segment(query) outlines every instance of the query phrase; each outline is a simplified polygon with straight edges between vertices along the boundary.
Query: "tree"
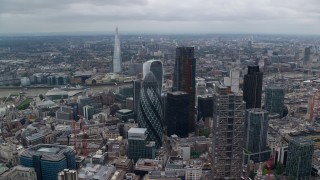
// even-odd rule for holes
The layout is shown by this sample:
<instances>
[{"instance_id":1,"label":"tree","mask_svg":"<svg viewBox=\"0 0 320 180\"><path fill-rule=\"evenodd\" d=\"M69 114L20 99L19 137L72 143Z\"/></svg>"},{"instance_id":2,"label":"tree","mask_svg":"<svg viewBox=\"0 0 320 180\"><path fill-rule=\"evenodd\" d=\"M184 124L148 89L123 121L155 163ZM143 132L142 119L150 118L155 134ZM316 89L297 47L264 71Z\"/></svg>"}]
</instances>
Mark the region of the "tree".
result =
<instances>
[{"instance_id":1,"label":"tree","mask_svg":"<svg viewBox=\"0 0 320 180\"><path fill-rule=\"evenodd\" d=\"M44 99L44 95L42 94L39 95L40 100L43 100Z\"/></svg>"},{"instance_id":2,"label":"tree","mask_svg":"<svg viewBox=\"0 0 320 180\"><path fill-rule=\"evenodd\" d=\"M252 170L251 169L249 176L251 179L254 179L257 173Z\"/></svg>"},{"instance_id":3,"label":"tree","mask_svg":"<svg viewBox=\"0 0 320 180\"><path fill-rule=\"evenodd\" d=\"M281 174L284 172L284 168L283 164L279 162L276 166L276 174L280 175Z\"/></svg>"},{"instance_id":4,"label":"tree","mask_svg":"<svg viewBox=\"0 0 320 180\"><path fill-rule=\"evenodd\" d=\"M263 169L262 175L267 175L268 173L268 169Z\"/></svg>"}]
</instances>

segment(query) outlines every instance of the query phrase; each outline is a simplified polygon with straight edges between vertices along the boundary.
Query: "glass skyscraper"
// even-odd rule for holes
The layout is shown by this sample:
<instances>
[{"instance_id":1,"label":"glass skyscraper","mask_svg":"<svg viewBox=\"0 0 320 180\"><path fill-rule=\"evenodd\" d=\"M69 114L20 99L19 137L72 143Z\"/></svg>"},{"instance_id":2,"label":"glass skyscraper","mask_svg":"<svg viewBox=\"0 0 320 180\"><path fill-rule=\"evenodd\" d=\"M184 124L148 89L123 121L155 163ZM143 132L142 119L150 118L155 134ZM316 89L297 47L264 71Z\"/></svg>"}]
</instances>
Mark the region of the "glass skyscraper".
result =
<instances>
[{"instance_id":1,"label":"glass skyscraper","mask_svg":"<svg viewBox=\"0 0 320 180\"><path fill-rule=\"evenodd\" d=\"M115 41L114 46L113 64L113 72L116 73L120 73L121 71L121 62L122 64L121 56L120 41L118 33L118 27L116 27Z\"/></svg>"},{"instance_id":2,"label":"glass skyscraper","mask_svg":"<svg viewBox=\"0 0 320 180\"><path fill-rule=\"evenodd\" d=\"M273 114L279 114L281 118L283 116L283 112L285 105L284 107L285 89L282 87L274 86L272 87L267 87L265 90L265 108L263 108L270 112L269 113L270 115Z\"/></svg>"},{"instance_id":3,"label":"glass skyscraper","mask_svg":"<svg viewBox=\"0 0 320 180\"><path fill-rule=\"evenodd\" d=\"M312 160L314 149L314 141L311 140L304 137L293 137L293 138L289 140L288 148L288 152L286 166L286 171L289 176L293 176L297 179L310 179L311 172L312 168Z\"/></svg>"},{"instance_id":4,"label":"glass skyscraper","mask_svg":"<svg viewBox=\"0 0 320 180\"><path fill-rule=\"evenodd\" d=\"M158 84L158 86L160 94L161 94L162 87L163 81L163 66L161 61L159 60L149 60L143 64L143 78L145 77L147 73L151 71L153 73L157 80Z\"/></svg>"},{"instance_id":5,"label":"glass skyscraper","mask_svg":"<svg viewBox=\"0 0 320 180\"><path fill-rule=\"evenodd\" d=\"M259 66L248 66L248 72L245 76L244 74L243 91L243 98L246 103L246 107L247 109L254 108L261 108L262 85L263 79L263 73L259 71Z\"/></svg>"},{"instance_id":6,"label":"glass skyscraper","mask_svg":"<svg viewBox=\"0 0 320 180\"><path fill-rule=\"evenodd\" d=\"M145 75L140 93L140 98L139 102L137 122L138 122L140 128L146 128L147 130L146 135L147 133L147 141L154 141L157 148L161 147L162 141L162 136L163 132L162 125L163 113L160 94L158 90L158 83L156 78L152 72L150 71Z\"/></svg>"},{"instance_id":7,"label":"glass skyscraper","mask_svg":"<svg viewBox=\"0 0 320 180\"><path fill-rule=\"evenodd\" d=\"M185 92L180 91L177 91L173 92L167 92L166 115L167 136L170 136L174 134L178 135L180 137L188 137L188 127L189 125L187 120L189 116L188 110L189 106L189 96L190 95Z\"/></svg>"},{"instance_id":8,"label":"glass skyscraper","mask_svg":"<svg viewBox=\"0 0 320 180\"><path fill-rule=\"evenodd\" d=\"M255 162L263 162L268 160L270 156L270 149L267 148L267 142L268 122L269 118L268 117L268 111L258 108L254 108L252 109L248 109L246 110L245 121L245 146L244 146L246 153L246 163L248 163L247 159L248 160L252 160Z\"/></svg>"},{"instance_id":9,"label":"glass skyscraper","mask_svg":"<svg viewBox=\"0 0 320 180\"><path fill-rule=\"evenodd\" d=\"M188 119L189 127L189 132L193 132L195 128L195 93L196 89L195 84L196 86L195 79L196 64L196 60L194 57L194 47L178 47L176 50L176 55L174 71L173 87L173 91L183 91L189 94L189 111L188 109L189 115Z\"/></svg>"}]
</instances>

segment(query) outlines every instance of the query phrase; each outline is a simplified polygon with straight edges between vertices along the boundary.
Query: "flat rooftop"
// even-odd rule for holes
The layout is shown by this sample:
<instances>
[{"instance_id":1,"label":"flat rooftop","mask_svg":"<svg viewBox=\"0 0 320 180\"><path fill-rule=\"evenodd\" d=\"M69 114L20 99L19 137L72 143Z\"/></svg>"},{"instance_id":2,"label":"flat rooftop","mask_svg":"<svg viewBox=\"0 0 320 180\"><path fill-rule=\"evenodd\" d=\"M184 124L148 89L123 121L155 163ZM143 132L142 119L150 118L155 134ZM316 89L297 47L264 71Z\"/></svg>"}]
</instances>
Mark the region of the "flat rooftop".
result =
<instances>
[{"instance_id":1,"label":"flat rooftop","mask_svg":"<svg viewBox=\"0 0 320 180\"><path fill-rule=\"evenodd\" d=\"M130 128L128 132L129 133L146 134L144 133L148 130L145 128Z\"/></svg>"}]
</instances>

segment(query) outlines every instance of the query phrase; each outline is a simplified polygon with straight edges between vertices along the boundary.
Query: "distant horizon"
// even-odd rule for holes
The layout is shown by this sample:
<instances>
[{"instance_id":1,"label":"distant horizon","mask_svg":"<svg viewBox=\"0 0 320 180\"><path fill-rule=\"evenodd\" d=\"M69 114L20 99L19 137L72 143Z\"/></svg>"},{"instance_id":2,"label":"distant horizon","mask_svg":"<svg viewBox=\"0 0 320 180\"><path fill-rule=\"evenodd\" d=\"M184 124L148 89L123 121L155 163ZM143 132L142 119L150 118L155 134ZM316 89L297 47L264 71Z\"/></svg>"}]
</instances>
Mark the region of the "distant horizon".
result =
<instances>
[{"instance_id":1,"label":"distant horizon","mask_svg":"<svg viewBox=\"0 0 320 180\"><path fill-rule=\"evenodd\" d=\"M307 34L299 33L273 33L243 32L158 32L152 31L148 32L146 31L142 32L136 31L122 31L119 27L119 36L134 35L193 35L197 36L214 35L246 35L251 36L249 35L265 36L263 35L272 36L309 36L307 37L314 36L320 36L320 32L319 34L311 34L305 33ZM1 38L2 37L6 37L13 36L11 37L20 36L67 36L93 36L106 35L110 36L115 35L115 31L62 31L60 32L28 32L22 33L24 32L8 33L0 33Z\"/></svg>"}]
</instances>

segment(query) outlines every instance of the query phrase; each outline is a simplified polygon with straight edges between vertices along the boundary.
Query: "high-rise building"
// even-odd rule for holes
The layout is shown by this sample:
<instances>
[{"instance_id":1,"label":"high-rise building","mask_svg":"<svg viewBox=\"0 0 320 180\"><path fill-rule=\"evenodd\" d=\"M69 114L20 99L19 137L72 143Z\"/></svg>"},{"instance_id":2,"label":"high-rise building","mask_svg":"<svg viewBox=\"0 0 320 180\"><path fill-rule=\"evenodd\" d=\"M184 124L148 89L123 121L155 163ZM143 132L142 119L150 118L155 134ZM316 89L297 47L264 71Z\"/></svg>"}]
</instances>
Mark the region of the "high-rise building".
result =
<instances>
[{"instance_id":1,"label":"high-rise building","mask_svg":"<svg viewBox=\"0 0 320 180\"><path fill-rule=\"evenodd\" d=\"M66 146L59 145L45 144L40 144L35 146L34 146L23 151L20 155L20 162L22 166L29 167L33 167L35 170L37 175L37 179L44 180L58 180L58 173L64 169L76 169L75 154L74 150Z\"/></svg>"},{"instance_id":2,"label":"high-rise building","mask_svg":"<svg viewBox=\"0 0 320 180\"><path fill-rule=\"evenodd\" d=\"M145 76L143 80L142 88L140 92L140 96L137 121L139 125L139 127L148 129L147 130L147 140L150 141L154 141L155 143L157 148L161 147L163 130L162 125L163 117L163 113L160 94L158 90L158 85L157 80L153 73L150 70Z\"/></svg>"},{"instance_id":3,"label":"high-rise building","mask_svg":"<svg viewBox=\"0 0 320 180\"><path fill-rule=\"evenodd\" d=\"M185 92L180 91L177 91L173 92L169 92L167 93L166 114L166 120L167 136L170 136L174 134L178 135L180 137L188 137L188 128L189 124L187 120L189 116L188 109L189 111L189 100L190 102L189 94Z\"/></svg>"},{"instance_id":4,"label":"high-rise building","mask_svg":"<svg viewBox=\"0 0 320 180\"><path fill-rule=\"evenodd\" d=\"M240 179L242 173L243 153L244 131L244 117L245 103L242 94L238 93L234 93L228 88L222 85L217 85L216 91L213 95L213 141L212 145L213 173L214 179Z\"/></svg>"},{"instance_id":5,"label":"high-rise building","mask_svg":"<svg viewBox=\"0 0 320 180\"><path fill-rule=\"evenodd\" d=\"M262 85L263 77L263 73L259 71L259 66L248 66L248 72L245 76L244 74L243 91L243 98L246 103L246 109L255 108L261 108Z\"/></svg>"},{"instance_id":6,"label":"high-rise building","mask_svg":"<svg viewBox=\"0 0 320 180\"><path fill-rule=\"evenodd\" d=\"M145 128L130 128L128 132L128 157L136 162L140 158L146 158L153 159L155 156L155 143L152 141L148 141L147 134L147 129Z\"/></svg>"},{"instance_id":7,"label":"high-rise building","mask_svg":"<svg viewBox=\"0 0 320 180\"><path fill-rule=\"evenodd\" d=\"M282 87L272 86L274 87L267 87L265 90L265 105L264 110L265 108L268 112L269 110L269 114L279 114L281 118L283 115L284 105L285 89Z\"/></svg>"},{"instance_id":8,"label":"high-rise building","mask_svg":"<svg viewBox=\"0 0 320 180\"><path fill-rule=\"evenodd\" d=\"M195 83L196 60L194 57L194 47L178 47L176 50L176 57L174 71L173 87L173 91L183 91L189 94L189 110L188 108L189 115L188 120L189 126L189 132L193 132L195 127L195 90L196 92Z\"/></svg>"},{"instance_id":9,"label":"high-rise building","mask_svg":"<svg viewBox=\"0 0 320 180\"><path fill-rule=\"evenodd\" d=\"M116 73L120 73L122 71L121 67L122 59L121 61L121 56L120 41L118 33L118 27L116 27L115 41L114 46L113 64L113 72Z\"/></svg>"},{"instance_id":10,"label":"high-rise building","mask_svg":"<svg viewBox=\"0 0 320 180\"><path fill-rule=\"evenodd\" d=\"M286 171L289 176L292 176L296 178L294 179L310 179L311 172L312 168L312 160L314 149L314 141L311 140L304 137L293 137L293 138L289 140L286 167Z\"/></svg>"},{"instance_id":11,"label":"high-rise building","mask_svg":"<svg viewBox=\"0 0 320 180\"><path fill-rule=\"evenodd\" d=\"M309 46L310 47L306 47L304 51L304 55L303 62L304 65L308 64L309 60L310 61L311 47Z\"/></svg>"},{"instance_id":12,"label":"high-rise building","mask_svg":"<svg viewBox=\"0 0 320 180\"><path fill-rule=\"evenodd\" d=\"M251 160L255 162L262 162L267 161L270 157L270 151L267 147L267 142L268 120L268 111L259 108L255 108L253 109L248 109L246 110L245 119L245 142L244 146L246 153L247 157L246 155L247 160Z\"/></svg>"},{"instance_id":13,"label":"high-rise building","mask_svg":"<svg viewBox=\"0 0 320 180\"><path fill-rule=\"evenodd\" d=\"M163 83L163 66L161 61L159 60L147 60L143 65L143 77L144 79L147 74L147 73L151 71L154 75L155 76L158 83L158 86L160 94L161 94L162 87Z\"/></svg>"},{"instance_id":14,"label":"high-rise building","mask_svg":"<svg viewBox=\"0 0 320 180\"><path fill-rule=\"evenodd\" d=\"M137 120L138 110L140 97L140 93L142 85L142 81L140 80L136 80L134 81L133 82L133 91L134 91L133 95L133 99L134 113L134 119Z\"/></svg>"}]
</instances>

